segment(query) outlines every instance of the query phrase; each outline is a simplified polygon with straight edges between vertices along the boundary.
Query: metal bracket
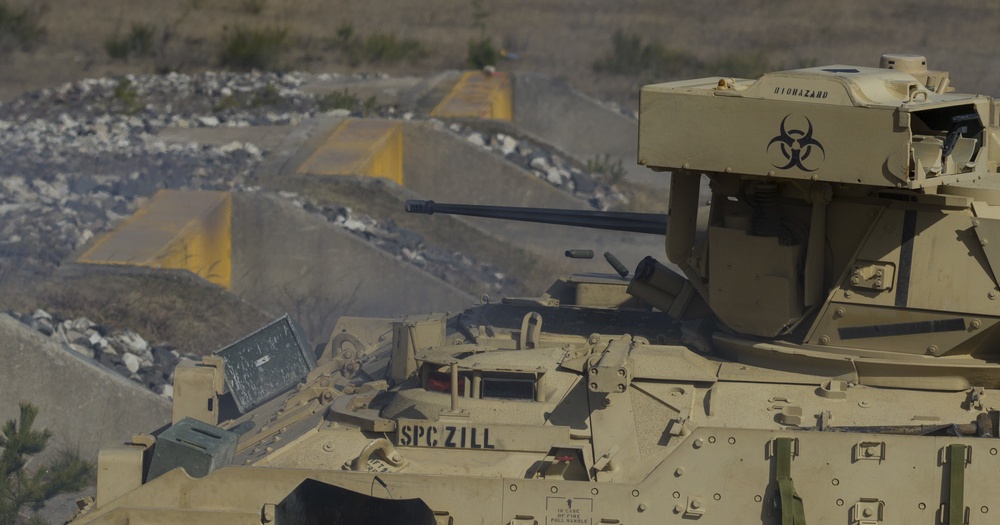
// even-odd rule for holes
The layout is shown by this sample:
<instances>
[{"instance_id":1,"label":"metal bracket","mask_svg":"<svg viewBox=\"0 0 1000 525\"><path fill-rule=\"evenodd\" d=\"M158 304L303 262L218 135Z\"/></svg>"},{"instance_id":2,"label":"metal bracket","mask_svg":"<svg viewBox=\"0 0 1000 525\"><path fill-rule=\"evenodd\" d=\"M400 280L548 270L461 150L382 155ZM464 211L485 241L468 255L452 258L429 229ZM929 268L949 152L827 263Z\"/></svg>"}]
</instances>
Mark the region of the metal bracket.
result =
<instances>
[{"instance_id":1,"label":"metal bracket","mask_svg":"<svg viewBox=\"0 0 1000 525\"><path fill-rule=\"evenodd\" d=\"M858 443L853 447L852 462L857 462L863 460L871 460L881 462L885 460L886 454L886 442L863 441Z\"/></svg>"},{"instance_id":2,"label":"metal bracket","mask_svg":"<svg viewBox=\"0 0 1000 525\"><path fill-rule=\"evenodd\" d=\"M885 503L877 498L862 498L852 507L851 521L852 525L876 525L884 519L884 511Z\"/></svg>"}]
</instances>

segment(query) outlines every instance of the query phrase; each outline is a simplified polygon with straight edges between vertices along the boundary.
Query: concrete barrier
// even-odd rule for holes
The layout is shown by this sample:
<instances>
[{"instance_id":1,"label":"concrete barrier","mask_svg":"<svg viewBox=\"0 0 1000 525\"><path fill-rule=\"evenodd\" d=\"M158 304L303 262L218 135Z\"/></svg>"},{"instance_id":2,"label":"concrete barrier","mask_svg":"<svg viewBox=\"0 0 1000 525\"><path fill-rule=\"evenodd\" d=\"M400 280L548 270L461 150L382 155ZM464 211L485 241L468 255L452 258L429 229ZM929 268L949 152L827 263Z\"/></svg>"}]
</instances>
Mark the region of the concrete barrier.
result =
<instances>
[{"instance_id":1,"label":"concrete barrier","mask_svg":"<svg viewBox=\"0 0 1000 525\"><path fill-rule=\"evenodd\" d=\"M430 113L431 118L475 118L511 121L514 117L511 76L506 73L486 74L480 71L464 72L450 91Z\"/></svg>"},{"instance_id":2,"label":"concrete barrier","mask_svg":"<svg viewBox=\"0 0 1000 525\"><path fill-rule=\"evenodd\" d=\"M637 164L638 132L638 121L622 114L591 98L572 89L564 82L544 75L528 73L519 73L515 76L514 91L514 104L515 124L520 128L565 151L582 161L600 159L606 154L613 160L620 159L626 171L626 179L630 182L656 188L666 188L669 184L669 174L657 173Z\"/></svg>"},{"instance_id":3,"label":"concrete barrier","mask_svg":"<svg viewBox=\"0 0 1000 525\"><path fill-rule=\"evenodd\" d=\"M126 265L187 270L211 282L228 289L231 281L230 240L231 199L228 193L209 191L159 190L149 202L113 230L99 237L76 259L77 263L107 265Z\"/></svg>"},{"instance_id":4,"label":"concrete barrier","mask_svg":"<svg viewBox=\"0 0 1000 525\"><path fill-rule=\"evenodd\" d=\"M318 217L304 212L285 199L268 194L235 194L233 218L233 291L252 304L270 312L288 312L303 326L314 343L325 341L338 318L343 315L393 317L415 312L458 311L473 304L473 297L449 284L391 256Z\"/></svg>"},{"instance_id":5,"label":"concrete barrier","mask_svg":"<svg viewBox=\"0 0 1000 525\"><path fill-rule=\"evenodd\" d=\"M437 202L574 209L591 209L585 202L541 180L522 168L451 133L426 123L409 123L404 129L404 145L405 151L404 174L406 188ZM658 236L467 217L463 220L501 241L525 248L543 257L553 280L562 272L608 272L613 271L600 254L610 251L620 258L625 265L632 268L646 255L663 256L663 237ZM564 257L565 250L574 248L593 249L599 254L594 260L569 260Z\"/></svg>"},{"instance_id":6,"label":"concrete barrier","mask_svg":"<svg viewBox=\"0 0 1000 525\"><path fill-rule=\"evenodd\" d=\"M150 432L170 422L171 410L169 402L134 383L70 351L7 315L0 314L0 422L18 417L18 401L27 401L39 408L35 429L47 428L54 434L45 453L36 460L42 463L63 449L78 450L83 458L96 462L98 449L110 441L126 439L135 432Z\"/></svg>"},{"instance_id":7,"label":"concrete barrier","mask_svg":"<svg viewBox=\"0 0 1000 525\"><path fill-rule=\"evenodd\" d=\"M347 118L337 126L327 140L316 149L298 168L298 174L325 175L361 175L388 179L403 185L403 152L402 123L398 121Z\"/></svg>"}]
</instances>

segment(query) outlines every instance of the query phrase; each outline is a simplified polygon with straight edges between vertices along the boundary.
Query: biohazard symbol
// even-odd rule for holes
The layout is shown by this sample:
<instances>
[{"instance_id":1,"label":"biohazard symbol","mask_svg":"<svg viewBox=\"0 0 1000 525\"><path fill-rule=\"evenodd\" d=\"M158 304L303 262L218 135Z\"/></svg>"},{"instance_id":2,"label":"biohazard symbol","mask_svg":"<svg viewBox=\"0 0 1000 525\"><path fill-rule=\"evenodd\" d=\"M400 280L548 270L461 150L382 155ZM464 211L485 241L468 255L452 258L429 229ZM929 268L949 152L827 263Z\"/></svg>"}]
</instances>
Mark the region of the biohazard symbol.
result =
<instances>
[{"instance_id":1,"label":"biohazard symbol","mask_svg":"<svg viewBox=\"0 0 1000 525\"><path fill-rule=\"evenodd\" d=\"M807 117L803 117L808 125L806 132L799 129L786 129L786 123L791 114L784 117L781 123L779 135L773 138L768 144L766 149L769 154L776 143L781 155L787 161L784 165L772 164L778 169L784 170L794 167L806 172L816 171L818 166L811 169L806 167L807 160L816 160L814 154L817 150L822 156L821 163L825 158L825 151L821 143L813 137L813 127L811 122ZM816 165L812 162L808 162L809 165Z\"/></svg>"}]
</instances>

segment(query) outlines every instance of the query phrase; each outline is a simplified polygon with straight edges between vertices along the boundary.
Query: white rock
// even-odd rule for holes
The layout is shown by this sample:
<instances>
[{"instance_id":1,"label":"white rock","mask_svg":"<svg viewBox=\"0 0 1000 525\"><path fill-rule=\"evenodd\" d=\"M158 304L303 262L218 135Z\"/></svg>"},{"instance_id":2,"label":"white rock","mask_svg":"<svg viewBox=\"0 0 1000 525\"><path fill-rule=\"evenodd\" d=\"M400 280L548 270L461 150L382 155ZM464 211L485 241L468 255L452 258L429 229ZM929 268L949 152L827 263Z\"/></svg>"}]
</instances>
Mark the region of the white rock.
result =
<instances>
[{"instance_id":1,"label":"white rock","mask_svg":"<svg viewBox=\"0 0 1000 525\"><path fill-rule=\"evenodd\" d=\"M559 185L562 183L563 179L561 172L558 168L550 167L545 170L546 172L546 180L551 184L555 185Z\"/></svg>"},{"instance_id":2,"label":"white rock","mask_svg":"<svg viewBox=\"0 0 1000 525\"><path fill-rule=\"evenodd\" d=\"M220 121L217 117L213 116L206 116L202 117L198 117L197 119L200 124L205 127L216 127L220 125Z\"/></svg>"},{"instance_id":3,"label":"white rock","mask_svg":"<svg viewBox=\"0 0 1000 525\"><path fill-rule=\"evenodd\" d=\"M112 340L116 342L125 352L144 357L150 352L148 343L142 337L130 330L126 330L112 337Z\"/></svg>"},{"instance_id":4,"label":"white rock","mask_svg":"<svg viewBox=\"0 0 1000 525\"><path fill-rule=\"evenodd\" d=\"M229 154L244 149L244 144L238 141L234 141L220 147L219 149L222 153Z\"/></svg>"},{"instance_id":5,"label":"white rock","mask_svg":"<svg viewBox=\"0 0 1000 525\"><path fill-rule=\"evenodd\" d=\"M549 164L547 160L543 157L536 157L531 160L529 164L533 168L541 171L545 171L549 168Z\"/></svg>"},{"instance_id":6,"label":"white rock","mask_svg":"<svg viewBox=\"0 0 1000 525\"><path fill-rule=\"evenodd\" d=\"M478 133L473 133L466 138L471 143L478 146L487 146L482 136Z\"/></svg>"},{"instance_id":7,"label":"white rock","mask_svg":"<svg viewBox=\"0 0 1000 525\"><path fill-rule=\"evenodd\" d=\"M141 364L140 359L136 356L130 353L125 353L122 357L123 362L127 368L131 373L136 373L139 369Z\"/></svg>"},{"instance_id":8,"label":"white rock","mask_svg":"<svg viewBox=\"0 0 1000 525\"><path fill-rule=\"evenodd\" d=\"M88 358L89 359L94 359L94 353L92 349L88 348L83 345L74 343L70 343L66 345L68 348L76 353Z\"/></svg>"},{"instance_id":9,"label":"white rock","mask_svg":"<svg viewBox=\"0 0 1000 525\"><path fill-rule=\"evenodd\" d=\"M327 112L326 111L326 115L336 117L346 117L350 115L350 111L346 109L334 109Z\"/></svg>"},{"instance_id":10,"label":"white rock","mask_svg":"<svg viewBox=\"0 0 1000 525\"><path fill-rule=\"evenodd\" d=\"M52 315L47 312L41 309L36 309L32 316L35 319L41 319L52 320Z\"/></svg>"},{"instance_id":11,"label":"white rock","mask_svg":"<svg viewBox=\"0 0 1000 525\"><path fill-rule=\"evenodd\" d=\"M356 232L364 232L367 228L365 224L358 220L349 218L344 221L342 225L349 230Z\"/></svg>"},{"instance_id":12,"label":"white rock","mask_svg":"<svg viewBox=\"0 0 1000 525\"><path fill-rule=\"evenodd\" d=\"M168 384L164 384L159 387L160 391L159 394L163 397L167 399L173 399L173 386Z\"/></svg>"},{"instance_id":13,"label":"white rock","mask_svg":"<svg viewBox=\"0 0 1000 525\"><path fill-rule=\"evenodd\" d=\"M511 137L502 134L497 136L500 143L500 148L503 155L508 155L512 153L517 149L518 145L517 140Z\"/></svg>"}]
</instances>

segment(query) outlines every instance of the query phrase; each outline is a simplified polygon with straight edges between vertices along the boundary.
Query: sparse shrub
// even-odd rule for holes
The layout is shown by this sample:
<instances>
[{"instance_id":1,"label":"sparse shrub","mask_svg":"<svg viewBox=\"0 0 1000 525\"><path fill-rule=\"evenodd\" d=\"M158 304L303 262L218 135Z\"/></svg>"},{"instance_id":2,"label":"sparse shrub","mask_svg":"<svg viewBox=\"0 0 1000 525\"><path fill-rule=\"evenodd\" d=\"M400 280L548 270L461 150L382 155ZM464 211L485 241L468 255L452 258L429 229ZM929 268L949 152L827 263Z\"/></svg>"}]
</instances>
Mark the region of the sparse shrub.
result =
<instances>
[{"instance_id":1,"label":"sparse shrub","mask_svg":"<svg viewBox=\"0 0 1000 525\"><path fill-rule=\"evenodd\" d=\"M266 5L266 0L243 0L241 7L243 11L249 14L255 15L259 15L264 9Z\"/></svg>"},{"instance_id":2,"label":"sparse shrub","mask_svg":"<svg viewBox=\"0 0 1000 525\"><path fill-rule=\"evenodd\" d=\"M489 37L484 37L477 40L473 39L468 42L467 64L476 69L480 69L487 66L495 66L500 58L499 52L493 44Z\"/></svg>"},{"instance_id":3,"label":"sparse shrub","mask_svg":"<svg viewBox=\"0 0 1000 525\"><path fill-rule=\"evenodd\" d=\"M346 47L351 41L354 35L354 30L353 23L349 22L344 22L336 29L336 41L339 46Z\"/></svg>"},{"instance_id":4,"label":"sparse shrub","mask_svg":"<svg viewBox=\"0 0 1000 525\"><path fill-rule=\"evenodd\" d=\"M34 49L44 38L48 32L41 23L41 19L47 8L42 4L33 4L29 7L12 7L5 1L0 1L0 51L9 51L16 49L27 51Z\"/></svg>"},{"instance_id":5,"label":"sparse shrub","mask_svg":"<svg viewBox=\"0 0 1000 525\"><path fill-rule=\"evenodd\" d=\"M345 88L344 90L328 93L318 100L318 107L320 111L325 112L331 111L337 109L343 109L354 112L359 104L359 98L352 92Z\"/></svg>"},{"instance_id":6,"label":"sparse shrub","mask_svg":"<svg viewBox=\"0 0 1000 525\"><path fill-rule=\"evenodd\" d=\"M344 22L337 28L335 37L329 41L327 48L337 50L344 54L349 64L355 67L364 64L391 65L406 60L417 63L431 54L418 40L407 38L399 38L396 34L391 32L387 33L377 32L364 37L357 35L352 22Z\"/></svg>"},{"instance_id":7,"label":"sparse shrub","mask_svg":"<svg viewBox=\"0 0 1000 525\"><path fill-rule=\"evenodd\" d=\"M253 108L262 107L269 107L278 105L282 99L277 88L273 84L269 84L261 90L254 93L249 102L249 107Z\"/></svg>"},{"instance_id":8,"label":"sparse shrub","mask_svg":"<svg viewBox=\"0 0 1000 525\"><path fill-rule=\"evenodd\" d=\"M611 36L612 50L606 55L593 63L594 72L623 75L643 75L660 78L669 78L720 75L740 77L755 77L773 68L765 54L759 51L728 53L707 61L702 60L690 52L668 48L657 42L644 42L642 37L636 33L628 34L619 29Z\"/></svg>"},{"instance_id":9,"label":"sparse shrub","mask_svg":"<svg viewBox=\"0 0 1000 525\"><path fill-rule=\"evenodd\" d=\"M153 55L155 27L151 24L145 24L137 23L132 25L128 34L120 38L117 35L109 38L104 43L106 52L111 58L121 60L127 59L130 55L143 56L148 56Z\"/></svg>"},{"instance_id":10,"label":"sparse shrub","mask_svg":"<svg viewBox=\"0 0 1000 525\"><path fill-rule=\"evenodd\" d=\"M612 158L610 154L596 155L593 159L588 159L585 166L586 170L592 174L600 176L608 184L616 184L624 180L626 173L622 159L618 158Z\"/></svg>"},{"instance_id":11,"label":"sparse shrub","mask_svg":"<svg viewBox=\"0 0 1000 525\"><path fill-rule=\"evenodd\" d=\"M39 431L32 428L38 413L37 407L23 401L19 405L19 420L8 420L0 430L0 513L0 524L18 524L20 511L25 507L39 509L47 499L61 493L79 490L91 483L94 475L94 465L82 460L76 452L63 451L51 465L40 468L29 476L25 469L29 456L35 455L43 451L52 435L47 429Z\"/></svg>"},{"instance_id":12,"label":"sparse shrub","mask_svg":"<svg viewBox=\"0 0 1000 525\"><path fill-rule=\"evenodd\" d=\"M282 47L288 36L288 30L284 28L274 28L252 29L237 26L232 33L228 33L224 38L220 61L223 66L242 70L259 69L269 69L274 66Z\"/></svg>"},{"instance_id":13,"label":"sparse shrub","mask_svg":"<svg viewBox=\"0 0 1000 525\"><path fill-rule=\"evenodd\" d=\"M363 101L354 93L347 89L343 89L345 90L328 93L322 97L317 101L318 109L323 112L326 112L338 109L348 110L352 113L359 113L365 116L375 113L378 108L377 100L375 96L371 96Z\"/></svg>"},{"instance_id":14,"label":"sparse shrub","mask_svg":"<svg viewBox=\"0 0 1000 525\"><path fill-rule=\"evenodd\" d=\"M116 86L113 94L118 111L127 115L133 115L144 109L139 100L137 91L128 78L122 78Z\"/></svg>"}]
</instances>

